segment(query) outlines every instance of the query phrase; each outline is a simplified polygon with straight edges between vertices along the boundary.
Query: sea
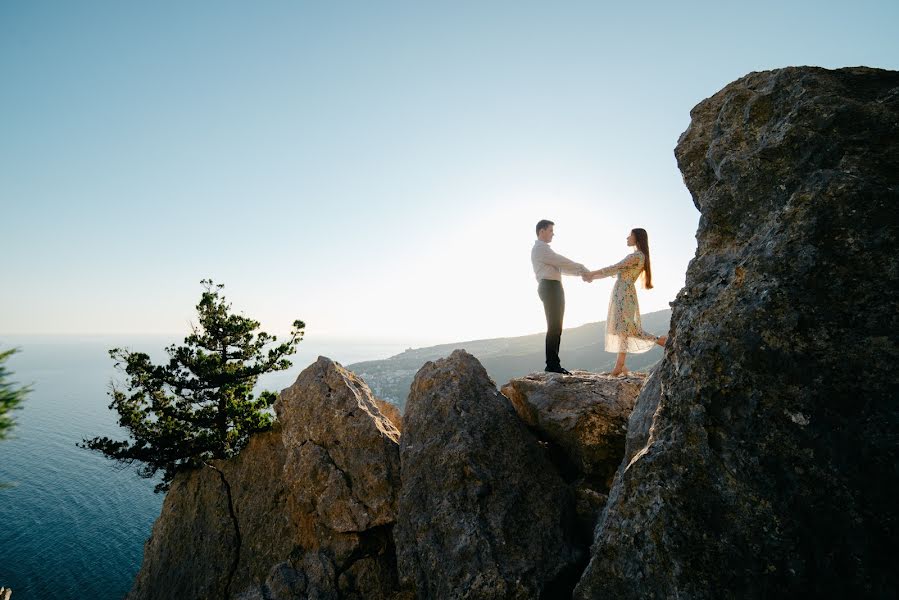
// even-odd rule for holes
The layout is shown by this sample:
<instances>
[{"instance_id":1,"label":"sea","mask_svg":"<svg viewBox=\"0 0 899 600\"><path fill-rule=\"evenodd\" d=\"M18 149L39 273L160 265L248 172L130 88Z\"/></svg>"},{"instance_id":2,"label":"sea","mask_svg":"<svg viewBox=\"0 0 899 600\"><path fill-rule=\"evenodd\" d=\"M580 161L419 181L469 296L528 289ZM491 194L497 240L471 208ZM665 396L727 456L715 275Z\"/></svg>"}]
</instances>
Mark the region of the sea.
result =
<instances>
[{"instance_id":1,"label":"sea","mask_svg":"<svg viewBox=\"0 0 899 600\"><path fill-rule=\"evenodd\" d=\"M133 467L123 467L97 453L76 446L82 439L103 436L126 440L126 431L118 426L115 412L108 408L110 381L125 382L124 374L115 368L107 350L118 346L147 353L158 364L166 360L165 346L183 341L176 336L0 336L0 352L16 346L20 350L5 362L11 381L32 387L21 409L12 413L16 423L6 440L0 441L0 587L12 588L12 600L121 599L127 594L139 569L145 544L165 496L152 492L157 480L140 479ZM278 391L290 386L305 367L323 355L345 365L360 361L388 358L414 344L407 340L391 342L307 337L299 345L290 369L261 377L256 389Z\"/></svg>"}]
</instances>

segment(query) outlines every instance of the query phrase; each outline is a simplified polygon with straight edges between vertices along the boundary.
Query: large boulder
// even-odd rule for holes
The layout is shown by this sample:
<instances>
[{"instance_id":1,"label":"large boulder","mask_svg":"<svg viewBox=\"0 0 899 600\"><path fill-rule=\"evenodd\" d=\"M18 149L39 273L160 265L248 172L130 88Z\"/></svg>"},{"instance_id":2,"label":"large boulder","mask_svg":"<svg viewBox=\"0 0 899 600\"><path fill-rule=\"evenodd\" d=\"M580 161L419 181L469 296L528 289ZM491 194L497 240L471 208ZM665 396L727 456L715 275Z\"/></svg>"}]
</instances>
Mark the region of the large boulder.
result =
<instances>
[{"instance_id":1,"label":"large boulder","mask_svg":"<svg viewBox=\"0 0 899 600\"><path fill-rule=\"evenodd\" d=\"M513 379L502 388L502 393L509 399L518 415L546 447L550 458L575 495L578 524L585 546L589 545L595 523L605 503L614 476L625 450L629 416L646 377L644 373L633 372L627 377L616 377L583 371L575 371L568 375L540 372Z\"/></svg>"},{"instance_id":2,"label":"large boulder","mask_svg":"<svg viewBox=\"0 0 899 600\"><path fill-rule=\"evenodd\" d=\"M513 379L502 388L502 393L508 397L520 418L542 438L560 447L578 474L601 483L608 489L624 452L628 420L646 375L636 372L621 378L575 370L570 376L539 372Z\"/></svg>"},{"instance_id":3,"label":"large boulder","mask_svg":"<svg viewBox=\"0 0 899 600\"><path fill-rule=\"evenodd\" d=\"M402 481L398 520L394 530L401 581L407 589L416 589L419 599L531 599L560 590L570 592L583 565L582 554L570 538L573 518L573 498L540 446L493 383L478 360L459 349L447 358L425 364L415 377L404 415L404 432L401 442Z\"/></svg>"},{"instance_id":4,"label":"large boulder","mask_svg":"<svg viewBox=\"0 0 899 600\"><path fill-rule=\"evenodd\" d=\"M318 590L319 595L335 593L338 597L380 598L390 596L396 589L396 566L391 531L396 518L397 498L400 480L399 431L380 411L378 403L365 383L354 374L326 358L321 358L302 372L293 386L282 391L275 408L283 427L282 437L288 452L283 474L291 483L288 509L299 524L300 535L295 540L294 565Z\"/></svg>"},{"instance_id":5,"label":"large boulder","mask_svg":"<svg viewBox=\"0 0 899 600\"><path fill-rule=\"evenodd\" d=\"M674 153L700 214L697 252L673 307L672 332L659 373L660 399L647 445L633 457L617 477L596 533L591 562L575 593L575 598L892 597L897 589L897 477L899 425L895 370L899 360L899 228L899 73L865 68L839 69L791 68L749 74L697 105Z\"/></svg>"},{"instance_id":6,"label":"large boulder","mask_svg":"<svg viewBox=\"0 0 899 600\"><path fill-rule=\"evenodd\" d=\"M176 476L145 549L144 563L128 598L226 598L279 600L290 598L392 598L397 590L396 560L391 531L396 517L399 482L399 432L383 414L363 381L330 359L321 357L301 373L295 383L281 393L275 407L279 419L274 430L254 435L245 449L234 459L212 462L210 467Z\"/></svg>"},{"instance_id":7,"label":"large boulder","mask_svg":"<svg viewBox=\"0 0 899 600\"><path fill-rule=\"evenodd\" d=\"M382 414L367 385L353 373L324 357L302 372L294 385L282 391L275 408L283 428L282 438L286 447L290 449L285 469L297 475L290 480L296 483L294 500L301 511L315 514L316 526L324 528L319 534L357 532L392 523L395 519L400 470L398 447L400 435L393 423ZM320 541L321 534L314 537Z\"/></svg>"}]
</instances>

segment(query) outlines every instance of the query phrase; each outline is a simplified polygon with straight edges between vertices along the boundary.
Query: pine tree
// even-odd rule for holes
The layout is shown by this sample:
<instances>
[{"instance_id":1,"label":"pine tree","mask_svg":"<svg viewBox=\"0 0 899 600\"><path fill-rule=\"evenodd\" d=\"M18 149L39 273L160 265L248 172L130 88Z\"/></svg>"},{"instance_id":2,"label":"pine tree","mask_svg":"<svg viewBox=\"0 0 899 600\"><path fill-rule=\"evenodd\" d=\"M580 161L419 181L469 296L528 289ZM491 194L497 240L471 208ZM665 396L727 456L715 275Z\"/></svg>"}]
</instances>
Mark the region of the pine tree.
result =
<instances>
[{"instance_id":1,"label":"pine tree","mask_svg":"<svg viewBox=\"0 0 899 600\"><path fill-rule=\"evenodd\" d=\"M13 354L19 351L14 348L0 353L0 440L5 439L14 422L9 413L13 410L19 408L27 393L31 391L31 387L17 387L12 383L7 381L7 378L10 374L6 369L3 363Z\"/></svg>"},{"instance_id":2,"label":"pine tree","mask_svg":"<svg viewBox=\"0 0 899 600\"><path fill-rule=\"evenodd\" d=\"M306 326L301 320L294 321L289 340L265 351L265 346L277 341L276 337L257 330L260 322L230 313L231 306L221 293L223 286L203 279L205 290L197 307L199 323L181 346L172 345L166 348L169 358L168 364L154 365L147 354L115 348L108 352L128 377L127 390L111 384L109 408L118 411L120 425L129 431L131 440L117 441L107 437L86 438L79 446L97 451L124 464L138 463L138 473L147 479L162 471L162 481L155 488L155 492L166 491L178 471L209 465L208 460L229 458L240 452L252 434L270 428L274 419L270 409L276 398L275 392L263 391L254 398L253 389L260 375L289 368L292 364L286 357L294 353Z\"/></svg>"}]
</instances>

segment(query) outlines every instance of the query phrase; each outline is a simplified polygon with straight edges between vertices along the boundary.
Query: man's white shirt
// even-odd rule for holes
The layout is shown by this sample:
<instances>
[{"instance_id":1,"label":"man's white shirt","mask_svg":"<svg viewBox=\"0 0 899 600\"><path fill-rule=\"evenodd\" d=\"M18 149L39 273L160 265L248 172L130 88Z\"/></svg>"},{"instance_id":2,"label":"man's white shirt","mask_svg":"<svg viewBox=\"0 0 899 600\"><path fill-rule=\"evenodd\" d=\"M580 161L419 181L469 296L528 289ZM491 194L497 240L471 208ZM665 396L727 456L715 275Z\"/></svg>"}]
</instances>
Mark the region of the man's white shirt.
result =
<instances>
[{"instance_id":1,"label":"man's white shirt","mask_svg":"<svg viewBox=\"0 0 899 600\"><path fill-rule=\"evenodd\" d=\"M538 239L533 246L531 255L532 263L535 274L537 280L545 279L561 281L561 277L563 273L569 275L581 275L590 271L584 265L573 261L553 251L549 244Z\"/></svg>"}]
</instances>

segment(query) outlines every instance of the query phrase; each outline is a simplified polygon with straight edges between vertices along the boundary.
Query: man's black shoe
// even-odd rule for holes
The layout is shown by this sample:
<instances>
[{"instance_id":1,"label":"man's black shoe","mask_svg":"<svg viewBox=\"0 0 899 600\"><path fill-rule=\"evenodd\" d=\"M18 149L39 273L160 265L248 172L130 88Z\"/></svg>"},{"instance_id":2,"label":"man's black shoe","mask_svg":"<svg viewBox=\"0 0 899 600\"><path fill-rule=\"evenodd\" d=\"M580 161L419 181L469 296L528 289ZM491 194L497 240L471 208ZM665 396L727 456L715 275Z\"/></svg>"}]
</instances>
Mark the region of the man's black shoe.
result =
<instances>
[{"instance_id":1,"label":"man's black shoe","mask_svg":"<svg viewBox=\"0 0 899 600\"><path fill-rule=\"evenodd\" d=\"M561 374L570 375L571 373L566 369L560 366L561 367L555 368L548 368L544 370L547 372L559 373Z\"/></svg>"}]
</instances>

